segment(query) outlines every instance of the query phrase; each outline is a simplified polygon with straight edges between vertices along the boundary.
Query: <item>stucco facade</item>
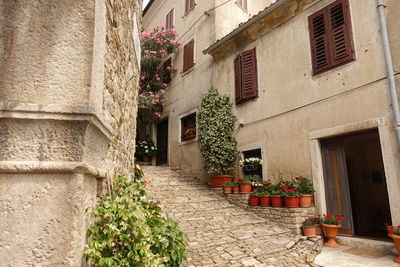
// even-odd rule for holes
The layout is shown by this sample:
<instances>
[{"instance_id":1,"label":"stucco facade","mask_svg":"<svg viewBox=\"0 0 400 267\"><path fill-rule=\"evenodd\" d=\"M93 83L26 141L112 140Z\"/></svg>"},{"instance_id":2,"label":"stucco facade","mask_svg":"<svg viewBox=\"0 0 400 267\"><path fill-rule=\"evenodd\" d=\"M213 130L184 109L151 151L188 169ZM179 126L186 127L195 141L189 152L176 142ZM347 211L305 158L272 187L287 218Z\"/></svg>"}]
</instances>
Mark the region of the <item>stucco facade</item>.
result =
<instances>
[{"instance_id":1,"label":"stucco facade","mask_svg":"<svg viewBox=\"0 0 400 267\"><path fill-rule=\"evenodd\" d=\"M173 75L169 86L168 101L160 120L168 119L168 165L179 167L184 170L198 175L203 181L208 181L208 176L204 173L202 160L196 139L181 142L181 118L196 111L200 103L202 95L211 87L214 73L212 67L213 61L211 56L201 53L205 48L237 27L240 23L246 21L275 0L253 1L248 1L248 11L246 12L233 1L226 2L222 0L204 1L197 1L194 9L185 16L185 0L168 0L164 1L156 0L151 2L150 7L146 9L143 19L143 27L144 31L150 31L157 25L165 25L167 13L173 8L175 12L174 28L180 35L178 39L182 46L172 57L172 63L178 67L178 72ZM190 70L182 74L183 60L183 46L193 38L195 40L194 57L195 66ZM157 125L154 125L153 139L157 141Z\"/></svg>"},{"instance_id":2,"label":"stucco facade","mask_svg":"<svg viewBox=\"0 0 400 267\"><path fill-rule=\"evenodd\" d=\"M0 254L3 266L79 266L83 265L82 252L86 239L86 230L90 220L86 209L95 205L97 196L104 193L106 180L116 174L131 175L135 145L136 95L137 95L140 58L139 34L141 26L141 1L128 0L124 1L14 1L2 0L0 4L0 24L2 29L0 47L0 210L1 218L0 223Z\"/></svg>"},{"instance_id":3,"label":"stucco facade","mask_svg":"<svg viewBox=\"0 0 400 267\"><path fill-rule=\"evenodd\" d=\"M321 155L321 140L328 138L371 129L378 129L389 200L392 222L397 225L400 221L400 178L399 145L396 140L381 36L376 1L349 0L350 7L353 37L355 46L356 60L320 74L313 76L310 48L308 17L315 12L333 2L332 0L315 0L295 1L287 0L273 8L255 22L226 38L206 51L214 56L212 86L234 98L235 91L234 76L234 59L240 52L256 47L257 51L258 86L259 97L234 107L234 112L245 125L236 135L239 151L262 148L264 162L263 167L265 178L275 181L281 176L288 177L303 176L312 177L317 190L316 195L316 205L320 212L327 212L325 194L323 165ZM395 70L399 70L399 33L395 29L399 27L398 12L400 5L398 1L384 1L386 6L385 11ZM397 84L400 78L396 75ZM363 186L369 186L366 181Z\"/></svg>"}]
</instances>

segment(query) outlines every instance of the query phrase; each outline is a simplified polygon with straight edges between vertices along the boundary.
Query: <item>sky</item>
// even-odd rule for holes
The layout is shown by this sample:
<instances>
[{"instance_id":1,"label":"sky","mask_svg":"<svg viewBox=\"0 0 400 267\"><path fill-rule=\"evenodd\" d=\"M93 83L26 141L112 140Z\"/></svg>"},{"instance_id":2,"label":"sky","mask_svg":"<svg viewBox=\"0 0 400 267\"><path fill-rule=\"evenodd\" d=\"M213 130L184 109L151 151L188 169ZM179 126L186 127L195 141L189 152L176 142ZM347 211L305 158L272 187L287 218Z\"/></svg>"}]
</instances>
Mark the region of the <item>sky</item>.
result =
<instances>
[{"instance_id":1,"label":"sky","mask_svg":"<svg viewBox=\"0 0 400 267\"><path fill-rule=\"evenodd\" d=\"M150 0L144 0L143 3L143 9L144 9Z\"/></svg>"}]
</instances>

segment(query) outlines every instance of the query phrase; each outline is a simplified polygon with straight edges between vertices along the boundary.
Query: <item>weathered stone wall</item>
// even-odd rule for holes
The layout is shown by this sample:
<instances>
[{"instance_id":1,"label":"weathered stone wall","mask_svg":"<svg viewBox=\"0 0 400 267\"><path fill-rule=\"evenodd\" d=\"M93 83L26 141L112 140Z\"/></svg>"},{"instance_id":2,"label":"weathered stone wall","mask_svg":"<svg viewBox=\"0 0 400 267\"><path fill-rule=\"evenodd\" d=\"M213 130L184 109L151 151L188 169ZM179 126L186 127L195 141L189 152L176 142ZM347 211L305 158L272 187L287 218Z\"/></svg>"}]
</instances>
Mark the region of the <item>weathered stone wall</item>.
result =
<instances>
[{"instance_id":1,"label":"weathered stone wall","mask_svg":"<svg viewBox=\"0 0 400 267\"><path fill-rule=\"evenodd\" d=\"M96 205L96 197L101 193L98 184L116 174L129 175L132 171L135 138L136 100L139 70L139 33L141 25L141 0L110 1L78 0L54 1L0 0L0 63L0 217L0 248L1 266L82 266L82 252L86 239L86 230L90 222L86 208Z\"/></svg>"}]
</instances>

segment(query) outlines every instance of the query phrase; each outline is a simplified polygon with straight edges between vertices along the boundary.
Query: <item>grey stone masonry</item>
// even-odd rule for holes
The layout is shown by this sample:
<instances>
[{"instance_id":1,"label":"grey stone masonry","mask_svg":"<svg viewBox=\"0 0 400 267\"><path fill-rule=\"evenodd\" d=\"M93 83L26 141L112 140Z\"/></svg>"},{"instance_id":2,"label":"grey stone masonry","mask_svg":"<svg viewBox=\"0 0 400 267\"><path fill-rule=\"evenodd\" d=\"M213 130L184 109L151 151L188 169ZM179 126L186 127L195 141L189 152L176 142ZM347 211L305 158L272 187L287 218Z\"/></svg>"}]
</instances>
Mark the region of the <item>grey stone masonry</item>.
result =
<instances>
[{"instance_id":1,"label":"grey stone masonry","mask_svg":"<svg viewBox=\"0 0 400 267\"><path fill-rule=\"evenodd\" d=\"M302 223L307 218L315 217L316 213L315 211L315 207L305 208L288 208L284 207L280 208L267 207L253 206L249 206L248 203L249 194L223 194L221 189L217 188L211 190L224 197L231 203L238 206L243 208L256 214L260 217L265 218L273 222L280 224L298 234L302 233L301 229Z\"/></svg>"},{"instance_id":2,"label":"grey stone masonry","mask_svg":"<svg viewBox=\"0 0 400 267\"><path fill-rule=\"evenodd\" d=\"M230 203L227 199L212 190L205 184L194 177L168 167L159 167L148 166L143 167L148 184L147 188L149 200L160 201L160 205L164 212L180 223L180 228L185 234L188 240L189 257L184 266L307 266L311 266L314 259L321 249L323 241L319 238L309 239L295 234L289 229L265 217L261 217L251 211Z\"/></svg>"}]
</instances>

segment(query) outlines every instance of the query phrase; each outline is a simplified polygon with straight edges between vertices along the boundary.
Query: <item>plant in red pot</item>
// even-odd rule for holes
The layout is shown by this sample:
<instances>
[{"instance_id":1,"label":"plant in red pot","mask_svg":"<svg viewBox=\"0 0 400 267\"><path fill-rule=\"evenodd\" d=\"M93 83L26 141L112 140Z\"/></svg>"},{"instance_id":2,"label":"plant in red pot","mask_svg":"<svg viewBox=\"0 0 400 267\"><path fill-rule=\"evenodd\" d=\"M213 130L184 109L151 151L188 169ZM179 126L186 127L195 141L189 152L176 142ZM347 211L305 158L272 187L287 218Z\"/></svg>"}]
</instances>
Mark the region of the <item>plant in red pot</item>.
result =
<instances>
[{"instance_id":1,"label":"plant in red pot","mask_svg":"<svg viewBox=\"0 0 400 267\"><path fill-rule=\"evenodd\" d=\"M237 180L233 182L232 181L232 186L233 194L239 194L240 192L240 188L239 184L240 184L238 180Z\"/></svg>"},{"instance_id":2,"label":"plant in red pot","mask_svg":"<svg viewBox=\"0 0 400 267\"><path fill-rule=\"evenodd\" d=\"M232 194L233 192L233 182L228 180L224 182L223 187L223 193L226 194Z\"/></svg>"},{"instance_id":3,"label":"plant in red pot","mask_svg":"<svg viewBox=\"0 0 400 267\"><path fill-rule=\"evenodd\" d=\"M249 198L249 205L252 206L259 206L259 192L258 192L254 191L256 192L251 192Z\"/></svg>"},{"instance_id":4,"label":"plant in red pot","mask_svg":"<svg viewBox=\"0 0 400 267\"><path fill-rule=\"evenodd\" d=\"M259 191L259 194L260 206L265 207L270 207L271 205L271 189L268 184L263 184L263 186L259 188L258 193Z\"/></svg>"},{"instance_id":5,"label":"plant in red pot","mask_svg":"<svg viewBox=\"0 0 400 267\"><path fill-rule=\"evenodd\" d=\"M389 237L391 237L395 245L397 251L400 253L400 225L397 226L397 227L389 225L386 225L386 226L388 233ZM398 255L393 261L400 264L400 255Z\"/></svg>"},{"instance_id":6,"label":"plant in red pot","mask_svg":"<svg viewBox=\"0 0 400 267\"><path fill-rule=\"evenodd\" d=\"M144 140L140 141L137 141L136 145L135 156L136 158L141 159L142 159L143 162L151 162L151 160L157 153L157 148L153 141L151 140Z\"/></svg>"},{"instance_id":7,"label":"plant in red pot","mask_svg":"<svg viewBox=\"0 0 400 267\"><path fill-rule=\"evenodd\" d=\"M270 192L271 206L274 207L283 207L284 205L284 197L283 197L281 188L283 185L283 183L282 182L278 182L278 183L271 186Z\"/></svg>"},{"instance_id":8,"label":"plant in red pot","mask_svg":"<svg viewBox=\"0 0 400 267\"><path fill-rule=\"evenodd\" d=\"M292 183L287 183L287 185L282 186L280 190L281 190L282 194L285 198L285 204L287 208L298 208L299 206L299 199L300 199L298 190L297 189Z\"/></svg>"},{"instance_id":9,"label":"plant in red pot","mask_svg":"<svg viewBox=\"0 0 400 267\"><path fill-rule=\"evenodd\" d=\"M339 215L335 215L332 213L328 213L330 214L323 214L321 218L321 222L324 230L325 235L328 239L328 240L324 245L328 247L337 248L341 246L335 241L335 239L338 231L341 226L342 221L344 221L344 217L343 217Z\"/></svg>"},{"instance_id":10,"label":"plant in red pot","mask_svg":"<svg viewBox=\"0 0 400 267\"><path fill-rule=\"evenodd\" d=\"M227 174L233 169L233 165L238 155L236 147L236 141L233 135L234 126L236 119L232 112L232 106L233 106L228 95L220 95L216 89L211 88L202 98L200 107L196 117L198 129L197 133L200 147L200 151L204 160L204 170L210 175L211 187L222 187Z\"/></svg>"},{"instance_id":11,"label":"plant in red pot","mask_svg":"<svg viewBox=\"0 0 400 267\"><path fill-rule=\"evenodd\" d=\"M251 193L252 189L252 186L251 181L249 176L245 176L244 178L239 178L238 180L240 184L240 193L246 194L247 193Z\"/></svg>"},{"instance_id":12,"label":"plant in red pot","mask_svg":"<svg viewBox=\"0 0 400 267\"><path fill-rule=\"evenodd\" d=\"M307 218L302 224L302 228L304 236L311 237L315 237L317 234L317 226L319 221L315 218Z\"/></svg>"},{"instance_id":13,"label":"plant in red pot","mask_svg":"<svg viewBox=\"0 0 400 267\"><path fill-rule=\"evenodd\" d=\"M298 191L300 195L299 205L304 208L311 207L313 202L313 194L315 191L313 187L312 181L310 179L300 176L296 177L298 189Z\"/></svg>"}]
</instances>

